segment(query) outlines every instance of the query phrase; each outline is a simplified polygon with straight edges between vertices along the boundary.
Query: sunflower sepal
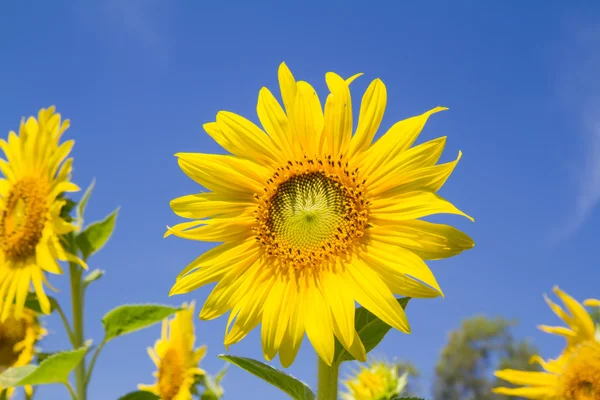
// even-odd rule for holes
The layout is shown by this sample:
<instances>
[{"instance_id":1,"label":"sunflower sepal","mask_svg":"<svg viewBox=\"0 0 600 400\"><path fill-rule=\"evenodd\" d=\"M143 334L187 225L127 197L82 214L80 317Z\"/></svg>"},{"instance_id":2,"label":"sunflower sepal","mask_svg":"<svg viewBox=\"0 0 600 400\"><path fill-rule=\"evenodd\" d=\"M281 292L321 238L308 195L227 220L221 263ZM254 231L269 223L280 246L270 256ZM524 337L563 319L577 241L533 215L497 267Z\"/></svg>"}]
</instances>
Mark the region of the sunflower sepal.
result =
<instances>
[{"instance_id":1,"label":"sunflower sepal","mask_svg":"<svg viewBox=\"0 0 600 400\"><path fill-rule=\"evenodd\" d=\"M289 395L296 400L315 400L315 396L309 386L292 376L259 361L249 358L240 357L224 354L220 354L219 358L237 366L260 378Z\"/></svg>"},{"instance_id":2,"label":"sunflower sepal","mask_svg":"<svg viewBox=\"0 0 600 400\"><path fill-rule=\"evenodd\" d=\"M105 273L105 271L103 270L98 269L94 269L83 278L83 288L85 289L93 282L100 279Z\"/></svg>"},{"instance_id":3,"label":"sunflower sepal","mask_svg":"<svg viewBox=\"0 0 600 400\"><path fill-rule=\"evenodd\" d=\"M365 308L363 307L358 307L355 312L355 329L365 349L366 355L377 346L389 331L391 327ZM346 361L352 361L357 359L336 339L335 348L334 362L339 363ZM397 298L398 303L405 310L410 300L409 297ZM361 362L366 360L357 360Z\"/></svg>"},{"instance_id":4,"label":"sunflower sepal","mask_svg":"<svg viewBox=\"0 0 600 400\"><path fill-rule=\"evenodd\" d=\"M83 228L84 218L84 213L92 191L95 186L95 178L94 178L82 196L80 201L77 203L75 220L77 228L79 231Z\"/></svg>"},{"instance_id":5,"label":"sunflower sepal","mask_svg":"<svg viewBox=\"0 0 600 400\"><path fill-rule=\"evenodd\" d=\"M198 396L202 400L219 400L223 397L224 393L224 389L220 383L226 374L228 365L225 365L214 377L208 374L201 375L196 377L196 383L192 389L192 393ZM204 386L204 391L200 394L197 389L197 385Z\"/></svg>"}]
</instances>

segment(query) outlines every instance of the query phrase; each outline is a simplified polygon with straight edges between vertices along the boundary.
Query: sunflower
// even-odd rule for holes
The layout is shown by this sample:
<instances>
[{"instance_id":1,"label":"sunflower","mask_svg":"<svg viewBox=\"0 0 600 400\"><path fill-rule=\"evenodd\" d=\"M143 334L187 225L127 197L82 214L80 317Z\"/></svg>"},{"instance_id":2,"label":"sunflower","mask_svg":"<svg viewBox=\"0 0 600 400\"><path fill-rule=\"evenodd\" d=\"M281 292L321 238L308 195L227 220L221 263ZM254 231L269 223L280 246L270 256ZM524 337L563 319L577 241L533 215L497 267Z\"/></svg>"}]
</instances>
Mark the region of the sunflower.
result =
<instances>
[{"instance_id":1,"label":"sunflower","mask_svg":"<svg viewBox=\"0 0 600 400\"><path fill-rule=\"evenodd\" d=\"M154 348L148 348L148 354L158 368L154 375L158 379L154 385L137 385L140 390L152 392L164 400L191 400L196 377L206 373L197 366L206 353L206 345L194 350L195 335L193 322L194 314L194 305L192 302L188 307L185 303L182 310L177 312L173 319L163 321L161 338L156 341Z\"/></svg>"},{"instance_id":2,"label":"sunflower","mask_svg":"<svg viewBox=\"0 0 600 400\"><path fill-rule=\"evenodd\" d=\"M35 352L35 344L47 333L40 324L37 315L32 311L28 309L24 309L19 318L10 315L5 322L0 322L0 373L12 367L24 366L30 364L33 359ZM32 393L32 386L25 386L25 390L30 396ZM8 388L7 393L9 398L14 393L14 388ZM0 394L3 388L0 384Z\"/></svg>"},{"instance_id":3,"label":"sunflower","mask_svg":"<svg viewBox=\"0 0 600 400\"><path fill-rule=\"evenodd\" d=\"M383 361L373 361L367 366L361 366L352 378L347 379L344 384L347 390L342 396L343 400L388 400L400 395L407 385L408 373L399 374L398 366L394 364L390 364Z\"/></svg>"},{"instance_id":4,"label":"sunflower","mask_svg":"<svg viewBox=\"0 0 600 400\"><path fill-rule=\"evenodd\" d=\"M12 310L18 319L22 314L26 297L32 283L44 314L50 312L50 303L44 291L44 283L48 285L45 272L61 275L62 271L56 260L82 262L78 258L66 252L60 242L59 236L75 230L74 225L60 217L61 210L67 201L61 196L65 192L79 191L79 187L69 180L72 167L72 158L66 159L74 144L72 140L59 144L60 138L69 125L68 119L61 123L60 114L55 113L55 107L40 110L37 120L33 117L21 122L19 134L11 131L7 141L0 139L0 146L7 160L0 159L0 170L3 176L0 181L0 321L6 321Z\"/></svg>"},{"instance_id":5,"label":"sunflower","mask_svg":"<svg viewBox=\"0 0 600 400\"><path fill-rule=\"evenodd\" d=\"M305 81L296 81L285 64L280 64L279 81L285 111L267 88L262 88L258 96L257 113L264 130L239 115L223 111L217 114L216 121L204 125L205 131L231 155L176 153L179 165L185 174L210 191L181 197L170 202L173 212L192 221L169 228L165 236L172 234L187 239L222 243L199 257L180 273L170 294L187 293L209 283L218 282L202 308L199 318L209 320L231 311L224 338L225 347L240 341L260 323L264 357L269 361L278 354L285 368L293 362L305 333L323 361L331 366L334 353L334 336L357 359L365 361L365 350L354 327L355 300L391 326L403 332L411 331L406 316L393 294L427 299L440 296L442 292L434 276L423 260L450 257L474 246L468 236L452 227L423 221L418 218L438 213L465 214L436 194L453 170L458 160L436 166L445 144L445 137L411 147L430 115L446 109L441 107L394 124L385 135L371 144L383 116L387 97L384 83L376 78L363 96L356 131L352 134L352 102L348 85L361 74L345 80L331 72L325 75L330 92L323 111L315 90Z\"/></svg>"},{"instance_id":6,"label":"sunflower","mask_svg":"<svg viewBox=\"0 0 600 400\"><path fill-rule=\"evenodd\" d=\"M568 326L552 327L543 325L539 327L544 332L561 335L566 338L567 344L565 349L558 358L545 361L539 356L533 356L532 361L540 364L546 372L532 372L513 370L509 369L496 371L495 376L516 385L523 385L523 387L513 388L498 387L492 390L496 393L532 399L561 400L595 400L600 399L600 342L597 337L593 321L584 306L555 286L554 291L564 303L568 312L546 297L546 301L554 312L565 322ZM591 299L585 301L586 306L600 304L597 300Z\"/></svg>"}]
</instances>

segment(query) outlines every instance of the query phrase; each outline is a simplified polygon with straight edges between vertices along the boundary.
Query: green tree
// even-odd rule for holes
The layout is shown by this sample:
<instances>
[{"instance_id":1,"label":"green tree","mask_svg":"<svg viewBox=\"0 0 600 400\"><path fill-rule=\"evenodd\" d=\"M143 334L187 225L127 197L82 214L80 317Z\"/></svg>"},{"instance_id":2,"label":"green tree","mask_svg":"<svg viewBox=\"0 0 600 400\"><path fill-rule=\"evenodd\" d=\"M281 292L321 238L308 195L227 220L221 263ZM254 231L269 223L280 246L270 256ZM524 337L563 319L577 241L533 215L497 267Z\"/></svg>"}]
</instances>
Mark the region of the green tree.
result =
<instances>
[{"instance_id":1,"label":"green tree","mask_svg":"<svg viewBox=\"0 0 600 400\"><path fill-rule=\"evenodd\" d=\"M436 368L436 377L434 385L434 399L439 400L484 400L517 399L492 393L491 389L499 384L493 375L494 370L505 368L536 371L540 366L530 364L529 360L536 350L528 341L517 341L510 332L514 322L500 317L492 319L481 315L464 320L459 328L451 332L448 343L442 352ZM502 386L511 387L506 382L502 382Z\"/></svg>"}]
</instances>

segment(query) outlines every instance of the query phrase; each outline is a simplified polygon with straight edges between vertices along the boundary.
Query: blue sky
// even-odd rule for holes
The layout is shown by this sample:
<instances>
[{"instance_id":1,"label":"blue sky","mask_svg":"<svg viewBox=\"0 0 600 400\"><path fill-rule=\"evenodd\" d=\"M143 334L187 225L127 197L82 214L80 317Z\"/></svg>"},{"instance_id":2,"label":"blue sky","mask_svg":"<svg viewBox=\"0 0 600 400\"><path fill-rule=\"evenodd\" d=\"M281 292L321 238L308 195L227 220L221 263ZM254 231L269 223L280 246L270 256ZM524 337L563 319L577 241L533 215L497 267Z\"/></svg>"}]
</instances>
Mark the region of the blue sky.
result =
<instances>
[{"instance_id":1,"label":"blue sky","mask_svg":"<svg viewBox=\"0 0 600 400\"><path fill-rule=\"evenodd\" d=\"M517 336L530 337L546 356L555 356L563 342L536 331L536 324L558 322L541 298L556 283L579 299L600 295L597 250L600 233L600 85L596 72L600 69L600 6L590 1L570 5L557 1L519 3L513 2L436 2L418 3L384 2L368 6L363 2L285 4L277 2L178 2L130 0L96 2L4 2L0 7L0 126L4 135L18 127L19 119L53 103L73 124L66 137L76 139L74 181L85 187L95 177L98 183L88 208L87 221L98 219L121 205L117 229L105 250L90 260L91 267L106 269L106 276L89 290L86 317L87 336L99 341L102 335L101 316L118 304L144 302L176 304L195 298L200 306L210 291L207 287L186 296L166 297L177 273L209 245L162 236L166 225L181 221L169 210L170 199L199 190L177 167L175 152L221 152L201 128L203 123L212 121L219 110L233 111L256 121L255 106L259 89L264 85L277 92L277 66L284 60L298 79L310 81L325 100L325 73L333 70L346 77L362 71L366 74L352 85L356 103L372 78L381 77L388 89L388 107L381 129L441 104L451 110L432 117L419 141L447 135L448 141L443 160L452 160L460 149L465 154L441 194L477 219L475 223L453 216L438 218L468 232L477 243L474 249L455 258L429 263L445 293L446 299L413 301L407 310L413 334L390 333L375 353L413 361L421 369L425 390L431 385L434 364L448 334L464 318L479 313L518 318ZM90 400L114 399L136 388L137 383L152 383L153 365L145 353L159 335L159 326L112 341L100 356L90 389ZM284 399L283 394L232 366L225 381L227 399L245 398L254 390L263 399ZM204 366L211 373L220 369L225 318L196 323L198 341L209 346ZM307 340L289 372L314 386L316 358ZM69 346L57 316L45 319L52 334L43 342L43 350L54 351ZM232 354L261 358L258 330L230 350ZM68 283L65 275L50 280L61 291L55 296L68 308ZM40 389L42 399L67 398L63 387Z\"/></svg>"}]
</instances>

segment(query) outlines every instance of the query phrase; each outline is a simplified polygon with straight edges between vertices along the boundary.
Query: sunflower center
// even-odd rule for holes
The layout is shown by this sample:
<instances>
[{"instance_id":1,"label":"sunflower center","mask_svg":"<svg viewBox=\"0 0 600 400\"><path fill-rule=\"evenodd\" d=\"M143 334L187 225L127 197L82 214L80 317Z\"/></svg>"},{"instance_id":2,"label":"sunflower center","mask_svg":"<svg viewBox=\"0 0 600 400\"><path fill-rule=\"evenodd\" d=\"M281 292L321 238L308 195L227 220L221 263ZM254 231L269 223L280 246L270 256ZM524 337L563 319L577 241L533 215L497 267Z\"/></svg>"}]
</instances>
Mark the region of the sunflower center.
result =
<instances>
[{"instance_id":1,"label":"sunflower center","mask_svg":"<svg viewBox=\"0 0 600 400\"><path fill-rule=\"evenodd\" d=\"M169 348L161 359L160 365L158 371L158 383L160 395L160 398L164 400L173 400L179 392L184 380L184 368L183 361L180 356L174 348Z\"/></svg>"},{"instance_id":2,"label":"sunflower center","mask_svg":"<svg viewBox=\"0 0 600 400\"><path fill-rule=\"evenodd\" d=\"M17 320L11 315L6 321L0 324L0 372L12 366L18 359L20 351L15 351L15 345L21 342L25 339L27 330L27 321L24 319Z\"/></svg>"},{"instance_id":3,"label":"sunflower center","mask_svg":"<svg viewBox=\"0 0 600 400\"><path fill-rule=\"evenodd\" d=\"M274 257L283 265L297 269L305 266L321 264L348 253L352 245L362 236L367 224L367 203L363 197L362 183L358 182L358 170L351 171L346 163L328 158L324 160L319 159L289 162L285 167L281 167L267 183L263 197L257 196L259 203L256 218L258 224L255 230L258 241L265 247L267 254Z\"/></svg>"},{"instance_id":4,"label":"sunflower center","mask_svg":"<svg viewBox=\"0 0 600 400\"><path fill-rule=\"evenodd\" d=\"M16 261L22 261L34 255L36 247L42 237L48 209L46 200L49 189L46 183L32 178L26 178L14 184L4 202L4 208L0 215L0 246L9 260Z\"/></svg>"},{"instance_id":5,"label":"sunflower center","mask_svg":"<svg viewBox=\"0 0 600 400\"><path fill-rule=\"evenodd\" d=\"M568 400L596 400L600 398L600 345L597 343L582 344L571 356L566 365L560 381L560 389L561 399Z\"/></svg>"}]
</instances>

